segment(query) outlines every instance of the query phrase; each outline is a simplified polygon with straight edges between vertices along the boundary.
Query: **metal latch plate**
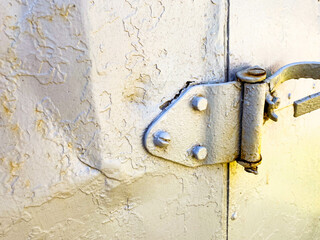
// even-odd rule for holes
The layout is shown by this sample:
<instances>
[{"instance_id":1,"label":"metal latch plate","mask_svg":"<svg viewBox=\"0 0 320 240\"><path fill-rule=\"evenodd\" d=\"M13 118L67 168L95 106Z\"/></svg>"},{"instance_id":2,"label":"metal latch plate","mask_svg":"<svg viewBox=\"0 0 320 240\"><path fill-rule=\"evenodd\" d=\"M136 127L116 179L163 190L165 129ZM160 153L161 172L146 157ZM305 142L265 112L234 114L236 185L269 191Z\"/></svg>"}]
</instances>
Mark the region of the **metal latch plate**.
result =
<instances>
[{"instance_id":1,"label":"metal latch plate","mask_svg":"<svg viewBox=\"0 0 320 240\"><path fill-rule=\"evenodd\" d=\"M144 137L144 147L153 155L159 157L184 165L192 167L203 165L219 163L227 163L235 160L239 156L240 127L241 83L237 82L232 82L228 83L204 84L191 86L187 89L164 110L150 125L146 131ZM167 132L170 136L170 141L168 145L160 147L155 145L155 137L159 131ZM196 96L206 98L208 103L207 108L203 111L196 110L192 106L192 101ZM199 160L194 157L192 151L195 146L202 146L206 148L207 152L207 157L203 160Z\"/></svg>"},{"instance_id":2,"label":"metal latch plate","mask_svg":"<svg viewBox=\"0 0 320 240\"><path fill-rule=\"evenodd\" d=\"M298 117L307 113L311 112L320 108L320 92L313 94L308 96L304 98L294 102L294 116L297 117Z\"/></svg>"}]
</instances>

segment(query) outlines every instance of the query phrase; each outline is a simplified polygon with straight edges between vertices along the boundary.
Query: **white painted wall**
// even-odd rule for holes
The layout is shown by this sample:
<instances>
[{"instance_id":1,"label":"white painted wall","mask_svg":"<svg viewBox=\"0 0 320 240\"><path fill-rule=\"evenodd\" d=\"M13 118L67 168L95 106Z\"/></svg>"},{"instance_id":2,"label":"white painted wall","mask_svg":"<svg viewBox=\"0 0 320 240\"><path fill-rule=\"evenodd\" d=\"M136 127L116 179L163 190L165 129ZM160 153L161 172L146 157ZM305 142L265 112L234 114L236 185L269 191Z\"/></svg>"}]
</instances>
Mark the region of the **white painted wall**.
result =
<instances>
[{"instance_id":1,"label":"white painted wall","mask_svg":"<svg viewBox=\"0 0 320 240\"><path fill-rule=\"evenodd\" d=\"M188 82L224 81L227 64L227 0L222 0L14 0L0 2L0 173L0 239L226 239L227 215L227 165L188 168L150 156L142 147L142 132L160 111L159 107L174 96ZM310 126L310 120L317 124L315 115L288 122L284 111L278 124L267 123L262 145L264 157L258 177L244 173L241 167L231 164L230 188L229 239L283 239L287 236L318 239L319 196L318 177L319 154L304 139L318 140L312 134L320 129L311 126L307 131L301 130ZM230 0L230 74L246 65L259 65L271 72L290 62L305 60L319 60L319 4L317 0L281 0L246 1ZM289 136L296 139L290 141L290 147L274 151L274 137L278 132L279 143L286 144ZM307 165L300 162L306 151L311 152ZM295 184L297 174L300 180ZM233 212L237 217L232 220Z\"/></svg>"},{"instance_id":2,"label":"white painted wall","mask_svg":"<svg viewBox=\"0 0 320 240\"><path fill-rule=\"evenodd\" d=\"M1 136L0 159L0 238L9 239L223 239L226 232L226 166L221 165L194 169L184 167L152 157L146 153L141 144L144 129L160 111L159 106L171 98L189 81L209 81L224 80L226 58L225 33L227 8L225 1L117 0L9 0L0 2L0 69L1 73L0 90L0 132Z\"/></svg>"}]
</instances>

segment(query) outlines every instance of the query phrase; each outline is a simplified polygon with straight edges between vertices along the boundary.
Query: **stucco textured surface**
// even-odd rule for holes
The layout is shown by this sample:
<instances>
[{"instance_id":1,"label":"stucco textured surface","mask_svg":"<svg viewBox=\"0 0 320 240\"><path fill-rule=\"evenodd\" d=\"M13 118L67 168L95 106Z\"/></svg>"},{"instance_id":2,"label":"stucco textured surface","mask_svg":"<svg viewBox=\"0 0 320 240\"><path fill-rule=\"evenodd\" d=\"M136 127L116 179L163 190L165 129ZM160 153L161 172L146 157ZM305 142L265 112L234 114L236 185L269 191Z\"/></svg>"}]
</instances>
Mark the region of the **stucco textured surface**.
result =
<instances>
[{"instance_id":1,"label":"stucco textured surface","mask_svg":"<svg viewBox=\"0 0 320 240\"><path fill-rule=\"evenodd\" d=\"M247 65L260 65L270 73L287 63L306 60L320 60L320 5L318 0L264 0L260 1L216 0L7 0L0 3L0 239L226 239L227 225L227 166L222 164L191 168L153 157L143 149L142 138L145 128L161 111L160 107L175 96L189 81L200 82L226 81L227 61L230 61L230 80L236 71ZM288 107L279 112L279 123L267 122L263 131L262 148L263 162L259 169L260 175L254 176L244 172L240 166L230 164L229 213L228 239L319 239L319 188L319 112L315 112L294 120ZM306 90L310 84L290 83L287 87L297 92ZM228 1L230 5L229 34L227 29Z\"/></svg>"},{"instance_id":2,"label":"stucco textured surface","mask_svg":"<svg viewBox=\"0 0 320 240\"><path fill-rule=\"evenodd\" d=\"M0 2L0 123L1 144L0 151L0 238L5 239L213 239L223 239L226 231L226 166L221 165L191 169L152 157L145 152L141 141L144 129L159 112L162 104L174 97L187 81L203 82L224 80L226 58L225 35L227 6L224 1L116 0L10 0Z\"/></svg>"}]
</instances>

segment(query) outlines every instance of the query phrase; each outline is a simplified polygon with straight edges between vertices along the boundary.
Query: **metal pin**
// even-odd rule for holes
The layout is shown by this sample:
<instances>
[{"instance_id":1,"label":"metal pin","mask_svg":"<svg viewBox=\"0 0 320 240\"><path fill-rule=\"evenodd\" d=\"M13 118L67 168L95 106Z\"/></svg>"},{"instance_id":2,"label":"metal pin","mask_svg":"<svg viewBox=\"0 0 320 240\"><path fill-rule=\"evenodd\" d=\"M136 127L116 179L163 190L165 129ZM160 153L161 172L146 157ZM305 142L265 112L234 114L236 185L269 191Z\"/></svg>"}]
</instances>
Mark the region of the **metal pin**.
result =
<instances>
[{"instance_id":1,"label":"metal pin","mask_svg":"<svg viewBox=\"0 0 320 240\"><path fill-rule=\"evenodd\" d=\"M208 102L206 98L199 96L195 96L192 100L192 106L194 109L199 111L203 111L207 109Z\"/></svg>"},{"instance_id":2,"label":"metal pin","mask_svg":"<svg viewBox=\"0 0 320 240\"><path fill-rule=\"evenodd\" d=\"M194 147L193 147L192 151L193 157L197 159L198 160L204 160L207 156L207 149L205 147L201 146L196 146Z\"/></svg>"},{"instance_id":3,"label":"metal pin","mask_svg":"<svg viewBox=\"0 0 320 240\"><path fill-rule=\"evenodd\" d=\"M259 67L255 67L246 69L236 73L238 79L243 83L243 95L242 118L241 152L240 157L241 158L236 161L243 166L247 172L257 174L257 167L261 162L262 158L261 153L261 138L263 122L265 101L266 101L266 90L267 86L264 82L266 75L266 71ZM269 100L273 107L276 107L276 102L272 102L271 97ZM276 114L274 117L276 118Z\"/></svg>"}]
</instances>

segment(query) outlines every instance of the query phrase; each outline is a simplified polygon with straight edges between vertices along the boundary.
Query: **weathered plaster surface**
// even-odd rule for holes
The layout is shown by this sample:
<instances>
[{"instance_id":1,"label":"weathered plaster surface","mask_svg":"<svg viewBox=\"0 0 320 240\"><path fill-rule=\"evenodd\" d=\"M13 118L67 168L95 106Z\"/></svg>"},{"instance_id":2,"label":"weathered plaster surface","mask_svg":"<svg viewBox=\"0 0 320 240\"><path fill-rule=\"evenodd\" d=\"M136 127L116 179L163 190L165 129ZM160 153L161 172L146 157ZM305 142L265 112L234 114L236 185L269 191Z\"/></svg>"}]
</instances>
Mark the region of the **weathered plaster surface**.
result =
<instances>
[{"instance_id":1,"label":"weathered plaster surface","mask_svg":"<svg viewBox=\"0 0 320 240\"><path fill-rule=\"evenodd\" d=\"M0 2L0 132L1 136L0 159L0 238L7 239L211 239L222 239L225 235L225 211L226 167L221 165L191 169L151 157L142 148L141 139L143 131L152 119L161 111L159 107L171 98L189 81L203 82L223 80L225 69L225 37L226 7L224 1L119 0L104 1L100 0L10 0Z\"/></svg>"}]
</instances>

